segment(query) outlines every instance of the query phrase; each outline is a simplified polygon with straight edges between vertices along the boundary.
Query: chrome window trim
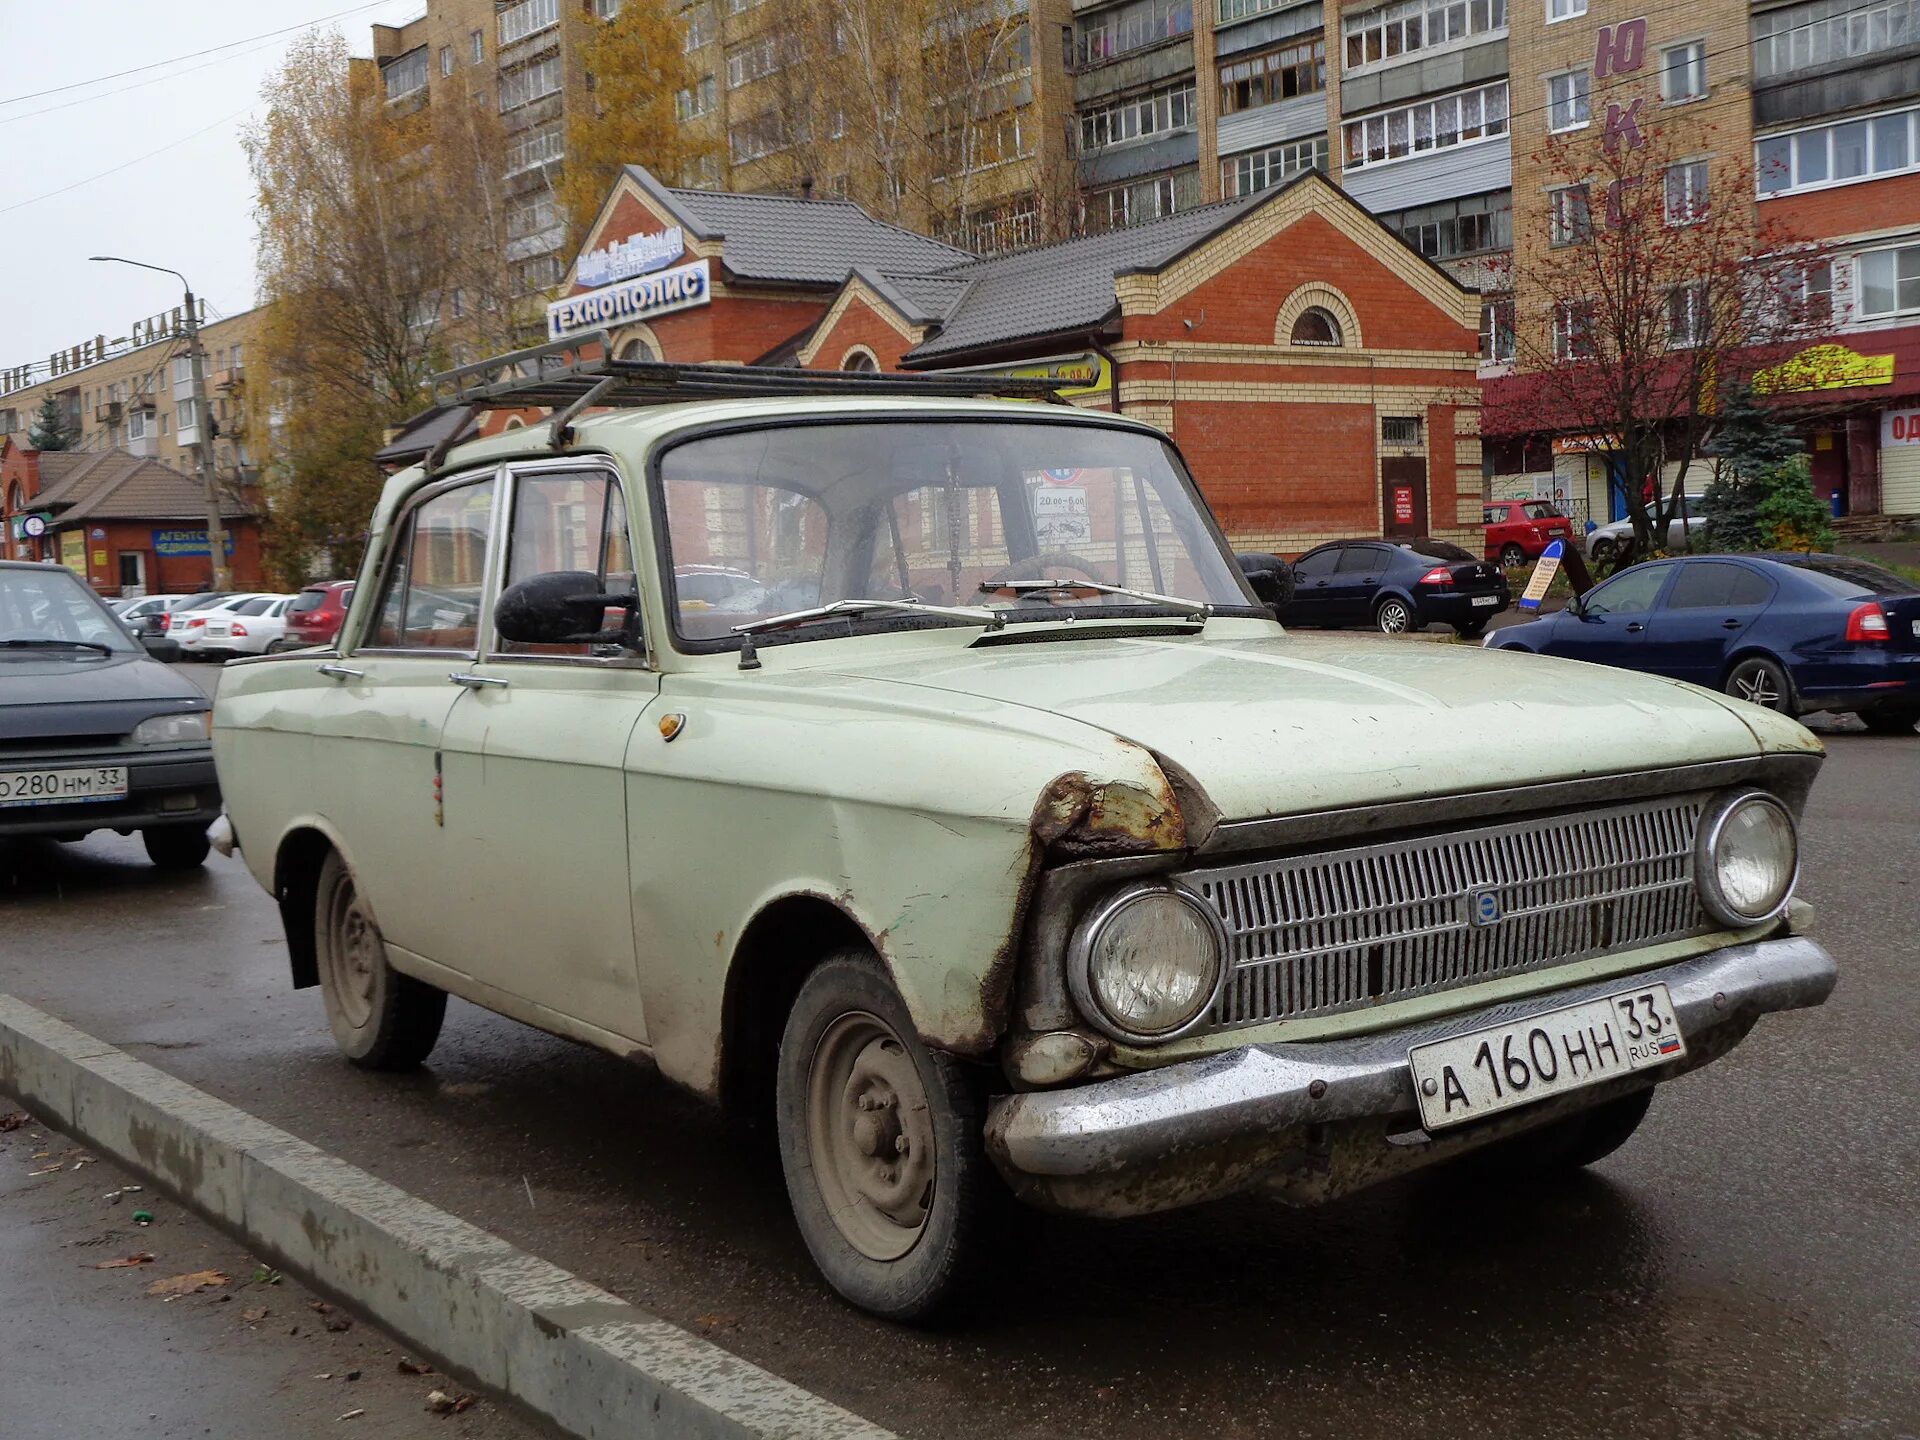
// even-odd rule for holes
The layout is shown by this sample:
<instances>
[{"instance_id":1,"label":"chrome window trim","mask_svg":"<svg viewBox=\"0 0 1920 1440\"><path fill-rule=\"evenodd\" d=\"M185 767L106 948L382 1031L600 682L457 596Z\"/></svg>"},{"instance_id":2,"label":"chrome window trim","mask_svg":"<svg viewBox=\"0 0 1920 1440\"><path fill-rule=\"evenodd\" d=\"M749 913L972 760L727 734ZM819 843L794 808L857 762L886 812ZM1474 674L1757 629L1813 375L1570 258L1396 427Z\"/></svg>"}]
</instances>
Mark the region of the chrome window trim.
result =
<instances>
[{"instance_id":1,"label":"chrome window trim","mask_svg":"<svg viewBox=\"0 0 1920 1440\"><path fill-rule=\"evenodd\" d=\"M1067 976L1070 993L1083 1019L1113 1040L1132 1046L1160 1045L1179 1039L1207 1025L1232 968L1227 931L1217 911L1202 897L1179 883L1161 882L1129 886L1101 902L1074 931L1068 946ZM1176 1028L1158 1032L1131 1031L1109 1017L1093 992L1090 973L1093 945L1106 925L1123 909L1151 894L1170 894L1185 904L1205 921L1214 938L1216 959L1214 983L1191 1019Z\"/></svg>"},{"instance_id":2,"label":"chrome window trim","mask_svg":"<svg viewBox=\"0 0 1920 1440\"><path fill-rule=\"evenodd\" d=\"M1704 907L1715 920L1737 930L1763 925L1783 915L1790 904L1799 881L1801 858L1797 823L1790 809L1775 795L1762 789L1746 788L1712 798L1696 833L1694 865L1696 882ZM1748 915L1735 908L1721 892L1714 857L1719 839L1733 811L1751 802L1757 802L1776 808L1786 819L1793 849L1792 867L1780 901L1766 912Z\"/></svg>"}]
</instances>

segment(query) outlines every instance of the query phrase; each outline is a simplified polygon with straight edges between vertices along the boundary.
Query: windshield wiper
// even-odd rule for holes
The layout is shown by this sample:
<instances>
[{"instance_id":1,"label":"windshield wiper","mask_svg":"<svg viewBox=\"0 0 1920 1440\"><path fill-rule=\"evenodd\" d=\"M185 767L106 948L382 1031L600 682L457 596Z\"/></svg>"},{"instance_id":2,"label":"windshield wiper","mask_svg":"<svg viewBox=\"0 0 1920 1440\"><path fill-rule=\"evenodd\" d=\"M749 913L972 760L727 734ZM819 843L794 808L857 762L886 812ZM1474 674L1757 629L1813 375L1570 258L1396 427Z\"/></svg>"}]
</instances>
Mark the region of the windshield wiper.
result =
<instances>
[{"instance_id":1,"label":"windshield wiper","mask_svg":"<svg viewBox=\"0 0 1920 1440\"><path fill-rule=\"evenodd\" d=\"M116 653L114 647L96 642L38 637L0 639L0 648L54 648L91 650L109 656Z\"/></svg>"},{"instance_id":2,"label":"windshield wiper","mask_svg":"<svg viewBox=\"0 0 1920 1440\"><path fill-rule=\"evenodd\" d=\"M1005 625L1005 614L986 607L938 605L912 600L844 599L827 604L764 618L731 627L734 633L741 634L740 669L756 669L760 666L753 640L754 636L830 618L875 613L925 615L984 625L990 630L999 630Z\"/></svg>"},{"instance_id":3,"label":"windshield wiper","mask_svg":"<svg viewBox=\"0 0 1920 1440\"><path fill-rule=\"evenodd\" d=\"M1183 615L1203 622L1215 613L1211 602L1200 602L1133 588L1109 585L1094 581L1045 579L1024 580L984 581L978 588L981 593L1012 593L1020 596L1051 593L1070 593L1076 590L1126 597L1174 609Z\"/></svg>"}]
</instances>

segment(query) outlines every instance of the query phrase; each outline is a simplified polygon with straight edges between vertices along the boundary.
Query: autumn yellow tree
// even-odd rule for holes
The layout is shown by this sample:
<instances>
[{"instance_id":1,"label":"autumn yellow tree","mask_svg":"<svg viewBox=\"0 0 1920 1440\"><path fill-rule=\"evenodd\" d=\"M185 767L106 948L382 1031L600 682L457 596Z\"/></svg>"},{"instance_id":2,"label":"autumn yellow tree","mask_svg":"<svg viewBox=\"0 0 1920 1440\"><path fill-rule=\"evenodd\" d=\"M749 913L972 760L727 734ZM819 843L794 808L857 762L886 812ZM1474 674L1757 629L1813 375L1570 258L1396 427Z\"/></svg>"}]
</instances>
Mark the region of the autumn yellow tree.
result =
<instances>
[{"instance_id":1,"label":"autumn yellow tree","mask_svg":"<svg viewBox=\"0 0 1920 1440\"><path fill-rule=\"evenodd\" d=\"M641 164L671 184L688 178L691 167L710 152L710 143L679 122L675 97L696 81L684 51L682 25L663 0L626 0L614 18L602 23L584 49L583 58L591 89L592 105L577 108L568 121L565 170L557 188L574 243L580 242L624 165Z\"/></svg>"}]
</instances>

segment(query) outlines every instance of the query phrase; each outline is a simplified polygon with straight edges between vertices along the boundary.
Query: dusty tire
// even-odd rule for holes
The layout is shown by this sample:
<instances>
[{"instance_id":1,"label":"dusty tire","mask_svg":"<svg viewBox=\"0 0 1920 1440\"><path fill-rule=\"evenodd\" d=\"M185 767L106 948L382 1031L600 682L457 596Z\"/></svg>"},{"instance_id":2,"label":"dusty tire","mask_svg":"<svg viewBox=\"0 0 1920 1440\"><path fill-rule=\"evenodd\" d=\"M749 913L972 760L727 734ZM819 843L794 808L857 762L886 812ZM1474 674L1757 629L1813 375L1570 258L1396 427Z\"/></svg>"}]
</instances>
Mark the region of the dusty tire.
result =
<instances>
[{"instance_id":1,"label":"dusty tire","mask_svg":"<svg viewBox=\"0 0 1920 1440\"><path fill-rule=\"evenodd\" d=\"M211 846L204 823L155 827L141 831L142 842L150 861L156 868L167 871L185 871L201 867L210 852Z\"/></svg>"},{"instance_id":2,"label":"dusty tire","mask_svg":"<svg viewBox=\"0 0 1920 1440\"><path fill-rule=\"evenodd\" d=\"M1649 1087L1496 1144L1467 1157L1482 1174L1505 1177L1546 1177L1569 1173L1595 1163L1616 1151L1633 1136L1648 1112L1655 1087Z\"/></svg>"},{"instance_id":3,"label":"dusty tire","mask_svg":"<svg viewBox=\"0 0 1920 1440\"><path fill-rule=\"evenodd\" d=\"M1457 623L1454 627L1455 631L1462 640L1469 641L1479 641L1485 634L1489 624L1485 619L1471 622Z\"/></svg>"},{"instance_id":4,"label":"dusty tire","mask_svg":"<svg viewBox=\"0 0 1920 1440\"><path fill-rule=\"evenodd\" d=\"M1750 656L1735 663L1728 672L1723 687L1725 694L1789 715L1795 714L1794 696L1790 678L1774 661L1759 656Z\"/></svg>"},{"instance_id":5,"label":"dusty tire","mask_svg":"<svg viewBox=\"0 0 1920 1440\"><path fill-rule=\"evenodd\" d=\"M1508 543L1501 549L1499 563L1504 569L1515 569L1526 565L1528 557L1524 549L1516 543Z\"/></svg>"},{"instance_id":6,"label":"dusty tire","mask_svg":"<svg viewBox=\"0 0 1920 1440\"><path fill-rule=\"evenodd\" d=\"M1856 712L1870 734L1882 735L1912 735L1920 722L1920 711L1897 708L1884 708Z\"/></svg>"},{"instance_id":7,"label":"dusty tire","mask_svg":"<svg viewBox=\"0 0 1920 1440\"><path fill-rule=\"evenodd\" d=\"M991 1269L1010 1201L983 1148L984 1105L960 1063L921 1044L905 1006L877 961L870 954L850 950L825 961L809 975L796 998L781 1041L776 1078L777 1134L788 1193L803 1238L821 1274L848 1302L886 1319L928 1322L961 1305Z\"/></svg>"},{"instance_id":8,"label":"dusty tire","mask_svg":"<svg viewBox=\"0 0 1920 1440\"><path fill-rule=\"evenodd\" d=\"M1406 602L1394 597L1389 597L1380 602L1373 613L1376 629L1386 634L1400 634L1411 633L1420 628L1412 609Z\"/></svg>"},{"instance_id":9,"label":"dusty tire","mask_svg":"<svg viewBox=\"0 0 1920 1440\"><path fill-rule=\"evenodd\" d=\"M322 866L315 893L314 939L318 974L329 1024L339 1049L351 1063L366 1069L399 1070L417 1067L433 1049L442 1026L447 996L443 991L395 971L386 960L378 926L364 897L359 894L349 868L336 852L330 852Z\"/></svg>"}]
</instances>

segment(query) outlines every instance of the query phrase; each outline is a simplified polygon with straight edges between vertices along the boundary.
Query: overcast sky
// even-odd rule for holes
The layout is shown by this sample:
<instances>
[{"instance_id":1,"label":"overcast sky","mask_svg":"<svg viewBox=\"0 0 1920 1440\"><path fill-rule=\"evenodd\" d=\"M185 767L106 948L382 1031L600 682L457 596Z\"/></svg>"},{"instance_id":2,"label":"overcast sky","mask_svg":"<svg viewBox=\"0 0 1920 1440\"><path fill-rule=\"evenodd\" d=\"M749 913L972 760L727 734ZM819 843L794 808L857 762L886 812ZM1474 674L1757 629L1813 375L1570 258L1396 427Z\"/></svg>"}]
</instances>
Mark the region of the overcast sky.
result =
<instances>
[{"instance_id":1,"label":"overcast sky","mask_svg":"<svg viewBox=\"0 0 1920 1440\"><path fill-rule=\"evenodd\" d=\"M98 335L123 336L133 321L178 305L181 291L172 277L122 266L88 263L92 253L118 254L181 271L208 301L210 318L249 309L255 289L253 193L238 132L258 112L260 90L298 30L320 24L340 29L356 54L370 54L373 23L399 23L425 12L424 0L176 0L170 5L144 0L0 0L0 146L9 157L0 210L0 368L45 362L49 353ZM176 62L107 80L102 77L165 61Z\"/></svg>"}]
</instances>

